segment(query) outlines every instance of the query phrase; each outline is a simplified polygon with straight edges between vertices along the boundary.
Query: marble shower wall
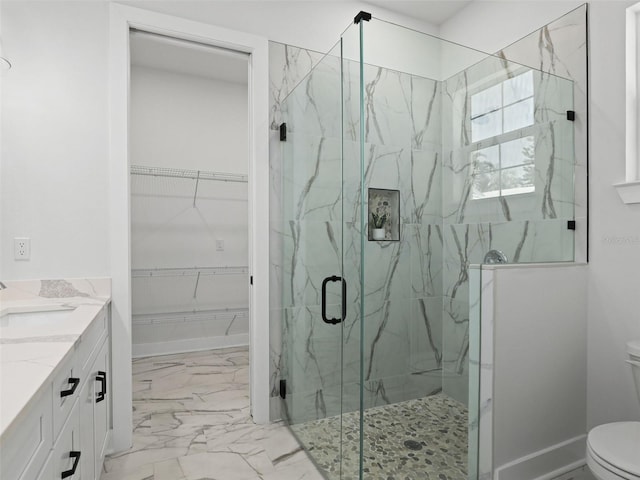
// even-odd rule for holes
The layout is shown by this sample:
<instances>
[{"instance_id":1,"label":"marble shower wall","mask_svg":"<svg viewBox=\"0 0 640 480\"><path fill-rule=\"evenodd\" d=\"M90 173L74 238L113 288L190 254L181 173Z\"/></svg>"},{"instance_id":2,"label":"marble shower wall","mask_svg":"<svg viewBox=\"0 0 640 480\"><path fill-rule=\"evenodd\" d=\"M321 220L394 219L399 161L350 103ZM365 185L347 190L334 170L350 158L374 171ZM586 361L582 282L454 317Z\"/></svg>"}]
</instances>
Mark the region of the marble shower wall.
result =
<instances>
[{"instance_id":1,"label":"marble shower wall","mask_svg":"<svg viewBox=\"0 0 640 480\"><path fill-rule=\"evenodd\" d=\"M497 56L488 58L445 80L443 88L443 234L444 242L443 289L444 301L443 324L443 391L465 404L468 400L468 361L469 343L478 340L469 336L469 265L482 263L484 255L491 249L499 249L506 254L510 263L549 262L584 260L586 240L586 7L580 7L501 51ZM533 152L535 158L534 179L535 191L527 194L494 198L472 199L471 188L475 165L471 156L473 151L494 145L492 141L471 142L471 133L469 96L529 70L533 70L534 94L534 124L515 136L531 136L535 138ZM576 111L576 122L566 120L566 110ZM567 230L567 219L577 221L577 230Z\"/></svg>"},{"instance_id":2,"label":"marble shower wall","mask_svg":"<svg viewBox=\"0 0 640 480\"><path fill-rule=\"evenodd\" d=\"M423 396L439 389L465 404L468 400L469 304L469 264L481 263L485 253L493 248L503 250L511 262L551 262L581 259L586 232L586 149L586 75L585 6L448 79L439 82L373 66L365 67L365 187L400 190L401 241L365 242L364 263L365 291L359 291L360 261L360 217L358 65L343 64L345 119L340 118L340 66L336 55L326 57L316 52L271 42L270 47L271 99L271 255L271 304L270 321L272 417L279 417L278 379L287 377L290 390L287 413L300 421L339 413L340 381L344 381L343 411L356 410L359 386L360 300L364 298L365 403L367 407ZM535 123L524 133L535 138L535 192L526 195L478 200L471 200L472 150L493 146L492 141L470 142L469 95L533 68ZM320 284L324 277L339 273L342 266L349 288L347 320L342 327L325 325L320 318ZM287 143L280 143L278 129L283 117L283 99L301 82L284 109L290 121ZM339 291L329 288L330 312L338 316ZM341 174L345 181L344 218L338 202ZM288 358L283 358L282 339L292 342ZM567 229L566 220L577 219L578 233ZM566 121L565 110L576 110L576 122ZM340 173L341 154L346 159ZM289 364L294 371L282 371Z\"/></svg>"},{"instance_id":3,"label":"marble shower wall","mask_svg":"<svg viewBox=\"0 0 640 480\"><path fill-rule=\"evenodd\" d=\"M364 255L364 372L365 408L423 397L441 391L442 327L442 255L443 251L441 185L442 166L441 141L441 94L439 82L379 67L366 65L364 71L365 131L365 188L400 190L400 241L366 241ZM346 204L359 206L359 201L347 194ZM357 351L355 343L351 348L347 339L346 355ZM359 241L360 228L353 228L354 241Z\"/></svg>"},{"instance_id":4,"label":"marble shower wall","mask_svg":"<svg viewBox=\"0 0 640 480\"><path fill-rule=\"evenodd\" d=\"M283 364L281 340L282 336L281 324L290 311L285 312L283 300L284 286L283 272L284 254L282 238L284 219L282 144L279 139L279 126L282 121L281 104L294 87L309 73L314 66L324 55L314 51L274 42L269 42L270 105L270 135L269 139L270 185L270 340L270 362L271 420L281 418L278 384Z\"/></svg>"},{"instance_id":5,"label":"marble shower wall","mask_svg":"<svg viewBox=\"0 0 640 480\"><path fill-rule=\"evenodd\" d=\"M330 54L323 58L283 104L282 99L291 77L303 77L302 72L318 61L318 57L284 45L272 44L272 84L274 110L271 160L273 204L271 222L272 268L273 284L271 304L272 358L272 395L277 395L276 380L286 376L289 390L286 415L297 421L330 416L340 412L340 384L344 381L343 410L357 410L359 397L360 303L364 295L365 311L365 377L366 407L426 396L441 389L442 243L441 212L440 87L435 81L372 66L365 67L366 98L365 137L366 150L365 187L400 190L401 241L365 242L365 292L359 292L360 260L360 191L358 73L357 64L345 64L342 78L339 58ZM344 325L330 326L321 320L320 284L326 276L339 274L343 267L348 287L348 315ZM279 113L287 120L287 142L280 143L275 130L280 122ZM329 290L329 312L338 317L339 290ZM344 81L345 121L341 121L341 77ZM304 65L297 71L291 58L304 58ZM290 344L285 348L278 344L278 338ZM345 198L339 203L343 181ZM341 171L342 148L345 160ZM343 380L339 368L344 363Z\"/></svg>"},{"instance_id":6,"label":"marble shower wall","mask_svg":"<svg viewBox=\"0 0 640 480\"><path fill-rule=\"evenodd\" d=\"M571 80L573 87L573 109L577 114L573 124L574 146L573 166L574 180L574 205L577 228L575 238L575 261L587 262L587 220L588 202L587 185L588 137L587 122L588 109L587 32L587 18L588 6L584 4L551 23L498 52L498 55L512 62L516 62L546 73Z\"/></svg>"}]
</instances>

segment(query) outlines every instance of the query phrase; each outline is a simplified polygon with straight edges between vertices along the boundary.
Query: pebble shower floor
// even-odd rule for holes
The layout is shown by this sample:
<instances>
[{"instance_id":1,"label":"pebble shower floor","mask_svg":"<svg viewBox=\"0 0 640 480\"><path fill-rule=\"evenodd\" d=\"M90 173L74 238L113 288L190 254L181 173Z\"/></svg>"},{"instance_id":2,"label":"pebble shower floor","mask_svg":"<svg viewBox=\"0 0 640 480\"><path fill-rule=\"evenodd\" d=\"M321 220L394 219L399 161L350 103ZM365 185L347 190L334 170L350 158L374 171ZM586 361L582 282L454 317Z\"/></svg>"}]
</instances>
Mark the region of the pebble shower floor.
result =
<instances>
[{"instance_id":1,"label":"pebble shower floor","mask_svg":"<svg viewBox=\"0 0 640 480\"><path fill-rule=\"evenodd\" d=\"M443 394L388 405L371 408L365 411L364 424L364 480L467 480L467 410L464 405ZM339 479L340 455L335 442L341 418L338 416L291 426L291 428L306 446L320 468L332 479ZM357 480L359 414L355 412L342 415L343 443L342 480Z\"/></svg>"}]
</instances>

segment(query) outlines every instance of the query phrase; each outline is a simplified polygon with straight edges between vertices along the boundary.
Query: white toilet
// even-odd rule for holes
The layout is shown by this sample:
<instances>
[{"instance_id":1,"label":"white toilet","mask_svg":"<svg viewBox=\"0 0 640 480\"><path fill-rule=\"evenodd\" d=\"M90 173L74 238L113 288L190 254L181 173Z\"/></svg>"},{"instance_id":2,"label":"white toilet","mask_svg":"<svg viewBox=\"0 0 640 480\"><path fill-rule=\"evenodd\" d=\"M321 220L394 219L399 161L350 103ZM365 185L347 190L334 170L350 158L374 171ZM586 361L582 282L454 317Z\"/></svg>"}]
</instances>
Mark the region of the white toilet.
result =
<instances>
[{"instance_id":1,"label":"white toilet","mask_svg":"<svg viewBox=\"0 0 640 480\"><path fill-rule=\"evenodd\" d=\"M594 428L589 432L587 443L587 465L598 480L640 480L640 422L629 421L605 424ZM638 395L640 401L640 340L627 343L627 349L629 356L628 362L631 366Z\"/></svg>"}]
</instances>

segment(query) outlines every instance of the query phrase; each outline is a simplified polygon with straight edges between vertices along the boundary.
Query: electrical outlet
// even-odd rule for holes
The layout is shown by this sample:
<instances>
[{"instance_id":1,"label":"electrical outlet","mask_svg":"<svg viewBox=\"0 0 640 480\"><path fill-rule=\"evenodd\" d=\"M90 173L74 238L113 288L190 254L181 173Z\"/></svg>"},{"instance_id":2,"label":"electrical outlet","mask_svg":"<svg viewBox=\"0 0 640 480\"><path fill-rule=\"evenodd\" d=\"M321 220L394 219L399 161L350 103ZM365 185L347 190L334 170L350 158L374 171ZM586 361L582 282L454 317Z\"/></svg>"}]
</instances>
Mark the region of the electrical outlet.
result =
<instances>
[{"instance_id":1,"label":"electrical outlet","mask_svg":"<svg viewBox=\"0 0 640 480\"><path fill-rule=\"evenodd\" d=\"M217 239L216 242L216 251L224 251L224 240L222 239Z\"/></svg>"},{"instance_id":2,"label":"electrical outlet","mask_svg":"<svg viewBox=\"0 0 640 480\"><path fill-rule=\"evenodd\" d=\"M14 260L30 260L30 238L24 237L15 237L14 240Z\"/></svg>"}]
</instances>

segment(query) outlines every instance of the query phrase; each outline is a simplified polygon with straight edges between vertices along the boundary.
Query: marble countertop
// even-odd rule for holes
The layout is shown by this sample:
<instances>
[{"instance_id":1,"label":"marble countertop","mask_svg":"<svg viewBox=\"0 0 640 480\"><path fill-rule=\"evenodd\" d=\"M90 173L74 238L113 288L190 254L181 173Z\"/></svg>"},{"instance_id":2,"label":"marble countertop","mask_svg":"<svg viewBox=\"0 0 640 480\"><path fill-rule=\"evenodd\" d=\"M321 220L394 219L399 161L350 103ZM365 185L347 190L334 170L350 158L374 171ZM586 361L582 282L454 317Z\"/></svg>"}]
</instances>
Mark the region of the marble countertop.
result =
<instances>
[{"instance_id":1,"label":"marble countertop","mask_svg":"<svg viewBox=\"0 0 640 480\"><path fill-rule=\"evenodd\" d=\"M111 280L107 278L90 279L3 281L6 288L0 291L0 439L16 425L30 403L36 399L48 380L55 374L58 367L72 351L75 344L100 311L111 300ZM11 313L40 312L35 320L26 316L7 316Z\"/></svg>"}]
</instances>

